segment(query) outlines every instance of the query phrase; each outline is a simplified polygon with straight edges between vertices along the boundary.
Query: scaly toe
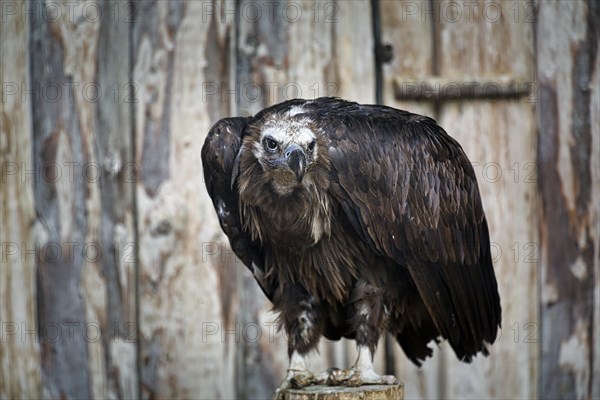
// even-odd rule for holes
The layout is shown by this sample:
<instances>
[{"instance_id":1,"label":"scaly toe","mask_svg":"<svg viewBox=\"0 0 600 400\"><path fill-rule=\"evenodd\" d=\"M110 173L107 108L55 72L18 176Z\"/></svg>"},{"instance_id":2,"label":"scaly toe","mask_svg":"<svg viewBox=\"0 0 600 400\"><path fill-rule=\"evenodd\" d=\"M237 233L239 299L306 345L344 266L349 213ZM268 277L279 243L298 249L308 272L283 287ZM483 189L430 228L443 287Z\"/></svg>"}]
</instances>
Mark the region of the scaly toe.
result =
<instances>
[{"instance_id":1,"label":"scaly toe","mask_svg":"<svg viewBox=\"0 0 600 400\"><path fill-rule=\"evenodd\" d=\"M327 385L332 386L338 386L345 385L348 380L354 375L354 371L350 370L332 369L329 374L328 380L327 381Z\"/></svg>"},{"instance_id":2,"label":"scaly toe","mask_svg":"<svg viewBox=\"0 0 600 400\"><path fill-rule=\"evenodd\" d=\"M373 369L369 369L361 370L355 369L354 373L346 383L349 386L353 386L353 387L365 385L393 385L398 383L397 378L391 375L378 375Z\"/></svg>"},{"instance_id":3,"label":"scaly toe","mask_svg":"<svg viewBox=\"0 0 600 400\"><path fill-rule=\"evenodd\" d=\"M314 383L312 384L319 385L327 385L331 374L334 371L339 369L334 367L333 367L314 375Z\"/></svg>"},{"instance_id":4,"label":"scaly toe","mask_svg":"<svg viewBox=\"0 0 600 400\"><path fill-rule=\"evenodd\" d=\"M290 380L291 386L296 389L300 389L309 386L315 382L315 375L308 371L304 371L294 375Z\"/></svg>"},{"instance_id":5,"label":"scaly toe","mask_svg":"<svg viewBox=\"0 0 600 400\"><path fill-rule=\"evenodd\" d=\"M311 385L314 381L315 378L313 373L307 370L288 370L288 374L280 386L276 390L272 400L284 400L284 393L287 389L294 388L302 388Z\"/></svg>"}]
</instances>

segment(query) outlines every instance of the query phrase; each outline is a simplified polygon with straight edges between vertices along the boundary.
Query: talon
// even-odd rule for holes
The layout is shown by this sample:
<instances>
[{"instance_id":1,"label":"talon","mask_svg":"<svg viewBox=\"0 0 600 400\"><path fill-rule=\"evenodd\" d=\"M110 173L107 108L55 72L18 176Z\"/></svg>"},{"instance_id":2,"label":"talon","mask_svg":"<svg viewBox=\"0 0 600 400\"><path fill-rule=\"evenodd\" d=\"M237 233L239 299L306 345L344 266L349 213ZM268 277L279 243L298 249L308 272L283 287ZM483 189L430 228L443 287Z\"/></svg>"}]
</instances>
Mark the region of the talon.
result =
<instances>
[{"instance_id":1,"label":"talon","mask_svg":"<svg viewBox=\"0 0 600 400\"><path fill-rule=\"evenodd\" d=\"M287 376L279 387L275 392L272 400L283 400L285 391L291 388L295 388L299 389L311 385L315 380L315 375L306 368L304 357L295 351L291 354L290 365L287 371Z\"/></svg>"},{"instance_id":2,"label":"talon","mask_svg":"<svg viewBox=\"0 0 600 400\"><path fill-rule=\"evenodd\" d=\"M394 385L398 383L398 381L396 377L392 375L377 375L373 369L367 369L365 370L354 370L355 374L350 377L346 383L347 387L348 386L354 387L364 385Z\"/></svg>"},{"instance_id":3,"label":"talon","mask_svg":"<svg viewBox=\"0 0 600 400\"><path fill-rule=\"evenodd\" d=\"M361 377L361 374L358 372L354 374L345 382L346 386L353 387L357 387L361 386L365 383Z\"/></svg>"},{"instance_id":4,"label":"talon","mask_svg":"<svg viewBox=\"0 0 600 400\"><path fill-rule=\"evenodd\" d=\"M334 370L338 370L338 368L333 367L321 372L320 373L315 375L314 380L314 384L317 385L327 385L331 374Z\"/></svg>"},{"instance_id":5,"label":"talon","mask_svg":"<svg viewBox=\"0 0 600 400\"><path fill-rule=\"evenodd\" d=\"M276 390L273 396L272 400L284 400L284 392L292 387L291 381L293 377L289 371L288 374L282 383Z\"/></svg>"},{"instance_id":6,"label":"talon","mask_svg":"<svg viewBox=\"0 0 600 400\"><path fill-rule=\"evenodd\" d=\"M290 382L291 386L296 389L301 389L307 386L309 386L315 382L315 378L314 374L308 371L303 371L298 373L291 377Z\"/></svg>"},{"instance_id":7,"label":"talon","mask_svg":"<svg viewBox=\"0 0 600 400\"><path fill-rule=\"evenodd\" d=\"M284 381L280 387L276 389L275 393L272 399L273 400L284 400L284 396L283 394L290 386L288 381L286 386L286 381Z\"/></svg>"},{"instance_id":8,"label":"talon","mask_svg":"<svg viewBox=\"0 0 600 400\"><path fill-rule=\"evenodd\" d=\"M385 385L395 385L399 383L398 379L394 376L392 375L382 375L381 377L382 381L381 383Z\"/></svg>"},{"instance_id":9,"label":"talon","mask_svg":"<svg viewBox=\"0 0 600 400\"><path fill-rule=\"evenodd\" d=\"M373 385L377 384L384 385L393 385L398 383L398 380L393 375L378 375L375 371L372 364L372 355L370 350L365 347L358 347L359 354L356 362L351 370L352 374L347 377L345 385L354 387L364 385Z\"/></svg>"},{"instance_id":10,"label":"talon","mask_svg":"<svg viewBox=\"0 0 600 400\"><path fill-rule=\"evenodd\" d=\"M327 382L327 386L341 386L345 384L353 375L355 371L349 370L342 370L335 368L337 369L330 369L329 376Z\"/></svg>"}]
</instances>

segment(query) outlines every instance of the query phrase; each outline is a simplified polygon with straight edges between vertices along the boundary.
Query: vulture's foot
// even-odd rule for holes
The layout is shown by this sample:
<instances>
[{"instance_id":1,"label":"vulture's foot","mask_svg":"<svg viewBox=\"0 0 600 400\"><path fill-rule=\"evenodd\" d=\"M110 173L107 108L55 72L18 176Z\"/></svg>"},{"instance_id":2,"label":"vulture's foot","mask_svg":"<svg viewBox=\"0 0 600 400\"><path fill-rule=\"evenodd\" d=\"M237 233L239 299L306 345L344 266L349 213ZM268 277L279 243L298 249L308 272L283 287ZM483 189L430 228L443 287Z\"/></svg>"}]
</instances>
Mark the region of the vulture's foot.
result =
<instances>
[{"instance_id":1,"label":"vulture's foot","mask_svg":"<svg viewBox=\"0 0 600 400\"><path fill-rule=\"evenodd\" d=\"M393 385L398 383L398 380L393 375L380 375L375 372L372 363L372 353L367 347L359 346L358 349L358 357L355 363L350 370L335 370L331 372L328 382L331 385L359 386L366 385Z\"/></svg>"},{"instance_id":2,"label":"vulture's foot","mask_svg":"<svg viewBox=\"0 0 600 400\"><path fill-rule=\"evenodd\" d=\"M346 382L346 385L354 387L358 386L367 385L393 385L399 383L395 376L391 375L380 375L376 373L372 368L368 369L352 369L353 374L350 377Z\"/></svg>"},{"instance_id":3,"label":"vulture's foot","mask_svg":"<svg viewBox=\"0 0 600 400\"><path fill-rule=\"evenodd\" d=\"M302 371L295 371L292 375L290 379L290 383L292 388L299 389L309 386L315 382L315 375L311 372L307 370ZM288 375L289 377L289 372Z\"/></svg>"},{"instance_id":4,"label":"vulture's foot","mask_svg":"<svg viewBox=\"0 0 600 400\"><path fill-rule=\"evenodd\" d=\"M352 369L346 370L337 370L331 371L327 384L331 386L348 386L355 387L365 385L393 385L398 383L398 380L393 375L378 375L373 368L364 368L362 369L354 367Z\"/></svg>"},{"instance_id":5,"label":"vulture's foot","mask_svg":"<svg viewBox=\"0 0 600 400\"><path fill-rule=\"evenodd\" d=\"M315 375L307 369L304 356L299 354L296 350L291 355L289 366L286 377L280 386L276 390L272 400L283 400L285 391L291 388L302 388L310 385L315 382Z\"/></svg>"},{"instance_id":6,"label":"vulture's foot","mask_svg":"<svg viewBox=\"0 0 600 400\"><path fill-rule=\"evenodd\" d=\"M273 400L283 400L283 395L285 391L292 388L296 389L303 388L312 384L315 382L315 375L308 370L302 369L304 370L288 369L288 373L281 385L277 388L273 397Z\"/></svg>"}]
</instances>

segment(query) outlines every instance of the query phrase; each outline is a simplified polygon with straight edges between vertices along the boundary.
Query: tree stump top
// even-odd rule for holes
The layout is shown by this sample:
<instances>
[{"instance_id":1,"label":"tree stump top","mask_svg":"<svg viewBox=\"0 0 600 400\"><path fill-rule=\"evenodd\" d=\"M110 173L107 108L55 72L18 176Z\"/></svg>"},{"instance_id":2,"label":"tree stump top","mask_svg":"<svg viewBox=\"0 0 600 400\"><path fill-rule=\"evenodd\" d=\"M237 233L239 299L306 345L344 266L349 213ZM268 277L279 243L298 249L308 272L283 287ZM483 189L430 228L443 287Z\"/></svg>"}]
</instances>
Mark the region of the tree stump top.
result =
<instances>
[{"instance_id":1,"label":"tree stump top","mask_svg":"<svg viewBox=\"0 0 600 400\"><path fill-rule=\"evenodd\" d=\"M356 387L334 386L325 386L321 385L311 386L301 389L288 389L285 393L284 399L287 400L403 400L404 395L402 383L395 385L373 385Z\"/></svg>"}]
</instances>

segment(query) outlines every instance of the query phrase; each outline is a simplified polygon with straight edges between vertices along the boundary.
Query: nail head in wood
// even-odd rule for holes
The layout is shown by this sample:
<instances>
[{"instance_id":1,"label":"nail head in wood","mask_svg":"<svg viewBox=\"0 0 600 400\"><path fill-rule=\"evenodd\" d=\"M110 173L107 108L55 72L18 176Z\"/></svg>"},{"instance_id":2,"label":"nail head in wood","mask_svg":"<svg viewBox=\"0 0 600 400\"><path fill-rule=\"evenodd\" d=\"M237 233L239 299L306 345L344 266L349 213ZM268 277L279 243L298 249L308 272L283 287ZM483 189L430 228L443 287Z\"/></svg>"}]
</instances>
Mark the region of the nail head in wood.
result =
<instances>
[{"instance_id":1,"label":"nail head in wood","mask_svg":"<svg viewBox=\"0 0 600 400\"><path fill-rule=\"evenodd\" d=\"M379 56L382 63L388 63L392 61L394 54L393 44L386 43L379 46L379 51L380 55Z\"/></svg>"}]
</instances>

